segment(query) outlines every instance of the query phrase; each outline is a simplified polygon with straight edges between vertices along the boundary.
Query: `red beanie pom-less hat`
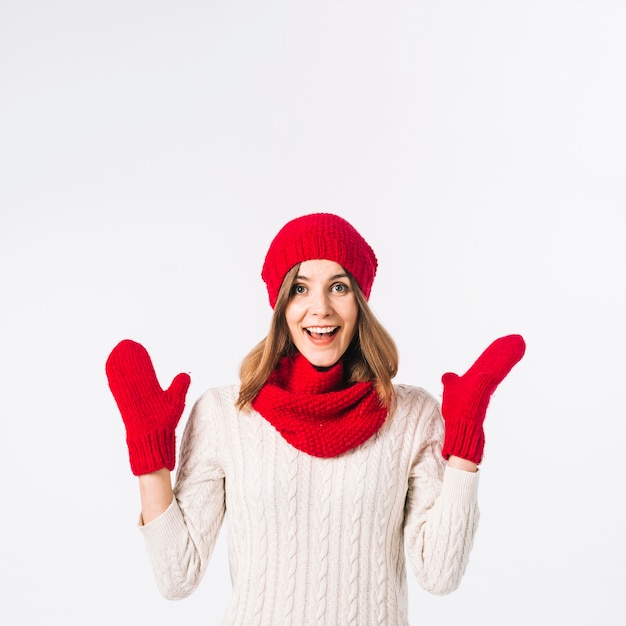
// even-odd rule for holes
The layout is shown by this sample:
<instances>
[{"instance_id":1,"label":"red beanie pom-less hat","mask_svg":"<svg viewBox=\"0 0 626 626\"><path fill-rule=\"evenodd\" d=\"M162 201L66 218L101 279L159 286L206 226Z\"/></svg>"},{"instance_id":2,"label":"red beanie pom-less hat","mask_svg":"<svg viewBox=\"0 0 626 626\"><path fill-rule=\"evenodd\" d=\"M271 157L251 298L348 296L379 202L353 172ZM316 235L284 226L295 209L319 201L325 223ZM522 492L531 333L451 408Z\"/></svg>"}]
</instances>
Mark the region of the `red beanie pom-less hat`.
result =
<instances>
[{"instance_id":1,"label":"red beanie pom-less hat","mask_svg":"<svg viewBox=\"0 0 626 626\"><path fill-rule=\"evenodd\" d=\"M271 308L275 306L279 291L285 276L290 269L299 263L309 260L318 259L330 260L338 263L354 277L365 297L369 298L370 292L377 268L377 260L373 250L365 240L351 224L339 216L328 213L315 213L295 218L284 225L273 240L266 255L262 271L262 277L267 287Z\"/></svg>"}]
</instances>

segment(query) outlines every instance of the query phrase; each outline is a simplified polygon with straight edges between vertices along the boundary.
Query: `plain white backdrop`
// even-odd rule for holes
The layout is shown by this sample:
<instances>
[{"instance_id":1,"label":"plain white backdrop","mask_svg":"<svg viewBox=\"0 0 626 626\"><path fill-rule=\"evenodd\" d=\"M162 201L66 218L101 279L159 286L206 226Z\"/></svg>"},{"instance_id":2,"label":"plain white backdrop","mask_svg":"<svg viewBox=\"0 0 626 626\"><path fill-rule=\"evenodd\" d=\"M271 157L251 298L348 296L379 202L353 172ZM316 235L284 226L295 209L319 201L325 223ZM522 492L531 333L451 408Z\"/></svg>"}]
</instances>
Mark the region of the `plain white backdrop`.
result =
<instances>
[{"instance_id":1,"label":"plain white backdrop","mask_svg":"<svg viewBox=\"0 0 626 626\"><path fill-rule=\"evenodd\" d=\"M402 365L396 381L420 385L439 396L443 371L463 372L492 339L514 331L525 335L528 351L492 399L486 425L487 445L479 493L482 518L469 568L459 591L443 598L426 595L409 572L411 624L623 624L625 610L624 420L626 172L626 3L617 1L321 1L314 2L1 0L0 7L0 407L3 480L0 537L0 605L10 624L34 626L99 624L217 625L231 593L224 531L200 588L187 600L170 602L158 595L136 523L140 506L136 481L129 470L122 423L104 377L105 358L120 338L131 337L147 346L164 387L178 371L190 371L192 382L179 435L192 402L209 386L235 382L240 360L266 334L271 312L259 273L267 246L284 221L305 213L331 210L349 219L377 251L380 267L371 298L371 306L399 343Z\"/></svg>"}]
</instances>

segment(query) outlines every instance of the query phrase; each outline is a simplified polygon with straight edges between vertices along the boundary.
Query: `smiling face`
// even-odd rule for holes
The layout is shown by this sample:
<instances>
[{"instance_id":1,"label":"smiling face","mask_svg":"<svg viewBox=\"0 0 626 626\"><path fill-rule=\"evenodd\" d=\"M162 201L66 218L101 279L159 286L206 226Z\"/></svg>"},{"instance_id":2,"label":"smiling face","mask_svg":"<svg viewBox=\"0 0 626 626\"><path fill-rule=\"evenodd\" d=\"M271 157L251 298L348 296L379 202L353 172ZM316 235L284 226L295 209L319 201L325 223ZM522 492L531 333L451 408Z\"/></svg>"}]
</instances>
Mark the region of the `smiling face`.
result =
<instances>
[{"instance_id":1,"label":"smiling face","mask_svg":"<svg viewBox=\"0 0 626 626\"><path fill-rule=\"evenodd\" d=\"M292 342L301 354L315 367L329 367L335 364L345 353L357 330L358 307L348 274L337 262L326 260L309 260L301 263L285 312L285 317Z\"/></svg>"}]
</instances>

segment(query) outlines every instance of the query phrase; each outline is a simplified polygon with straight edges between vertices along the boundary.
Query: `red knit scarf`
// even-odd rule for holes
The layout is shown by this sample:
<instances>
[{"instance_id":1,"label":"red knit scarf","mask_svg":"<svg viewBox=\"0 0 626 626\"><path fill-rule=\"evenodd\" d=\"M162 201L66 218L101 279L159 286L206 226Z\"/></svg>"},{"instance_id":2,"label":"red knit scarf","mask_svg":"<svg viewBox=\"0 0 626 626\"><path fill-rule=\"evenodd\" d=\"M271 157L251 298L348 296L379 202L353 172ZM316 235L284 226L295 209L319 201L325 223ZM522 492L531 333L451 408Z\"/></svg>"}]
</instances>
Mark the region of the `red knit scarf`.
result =
<instances>
[{"instance_id":1,"label":"red knit scarf","mask_svg":"<svg viewBox=\"0 0 626 626\"><path fill-rule=\"evenodd\" d=\"M252 403L255 410L274 426L287 442L305 453L319 457L335 457L363 443L379 430L386 418L387 410L381 405L378 394L372 382L358 382L347 386L343 378L343 363L340 361L328 370L318 371L300 353L293 357L283 357Z\"/></svg>"}]
</instances>

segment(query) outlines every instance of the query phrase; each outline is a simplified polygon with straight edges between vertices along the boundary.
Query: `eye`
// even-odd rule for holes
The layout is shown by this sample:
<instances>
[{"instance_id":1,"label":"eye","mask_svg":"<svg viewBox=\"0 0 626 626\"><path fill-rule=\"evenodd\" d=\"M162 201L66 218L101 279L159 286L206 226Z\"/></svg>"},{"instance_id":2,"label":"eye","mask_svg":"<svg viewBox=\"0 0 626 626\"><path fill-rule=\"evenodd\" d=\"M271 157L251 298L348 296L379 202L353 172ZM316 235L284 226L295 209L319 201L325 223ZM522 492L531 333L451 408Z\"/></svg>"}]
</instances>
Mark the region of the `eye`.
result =
<instances>
[{"instance_id":1,"label":"eye","mask_svg":"<svg viewBox=\"0 0 626 626\"><path fill-rule=\"evenodd\" d=\"M344 283L336 283L331 286L331 291L338 293L345 293L349 291L349 286Z\"/></svg>"},{"instance_id":2,"label":"eye","mask_svg":"<svg viewBox=\"0 0 626 626\"><path fill-rule=\"evenodd\" d=\"M291 295L301 295L305 293L306 293L306 288L304 285L300 284L296 284L292 287L291 291Z\"/></svg>"}]
</instances>

